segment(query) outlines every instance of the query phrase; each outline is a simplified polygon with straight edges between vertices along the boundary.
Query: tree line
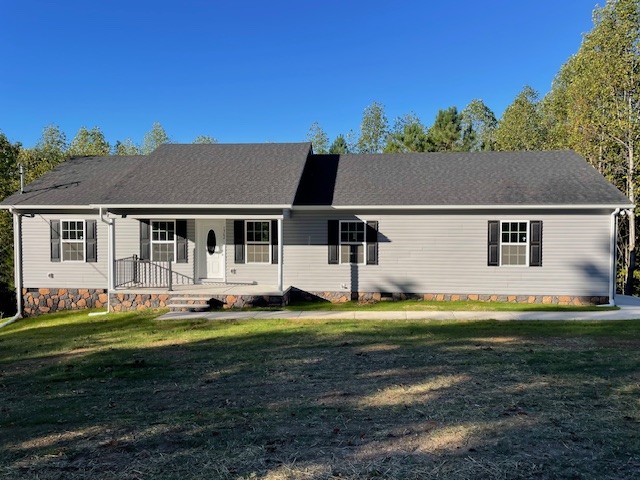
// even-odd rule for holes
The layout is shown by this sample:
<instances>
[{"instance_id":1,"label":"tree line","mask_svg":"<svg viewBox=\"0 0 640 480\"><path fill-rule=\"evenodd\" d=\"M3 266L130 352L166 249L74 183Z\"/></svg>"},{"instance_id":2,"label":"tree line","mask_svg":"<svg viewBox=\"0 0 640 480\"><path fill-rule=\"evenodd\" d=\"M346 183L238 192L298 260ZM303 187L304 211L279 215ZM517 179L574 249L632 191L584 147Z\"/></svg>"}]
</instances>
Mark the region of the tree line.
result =
<instances>
[{"instance_id":1,"label":"tree line","mask_svg":"<svg viewBox=\"0 0 640 480\"><path fill-rule=\"evenodd\" d=\"M312 124L307 135L316 153L346 154L351 153L534 150L573 149L582 155L609 180L624 192L634 205L638 194L636 146L640 140L640 0L608 0L605 6L594 9L592 30L584 35L581 45L559 70L548 93L542 97L530 86L525 86L499 118L481 99L474 100L460 110L455 105L438 111L431 125L426 126L415 113L407 113L389 124L383 104L375 101L364 109L359 128L338 135L331 141L317 121ZM157 122L138 145L128 138L110 145L99 128L81 128L69 143L59 127L47 126L34 148L24 148L18 143L12 143L0 131L0 196L4 197L19 188L18 163L26 167L27 182L32 180L71 156L96 155L133 155L151 153L158 145L172 141L161 125ZM623 242L619 244L619 281L627 293L634 293L636 232L636 212L620 225ZM5 213L0 218L0 283L13 286L11 218ZM214 138L205 135L194 138L194 143L216 143Z\"/></svg>"}]
</instances>

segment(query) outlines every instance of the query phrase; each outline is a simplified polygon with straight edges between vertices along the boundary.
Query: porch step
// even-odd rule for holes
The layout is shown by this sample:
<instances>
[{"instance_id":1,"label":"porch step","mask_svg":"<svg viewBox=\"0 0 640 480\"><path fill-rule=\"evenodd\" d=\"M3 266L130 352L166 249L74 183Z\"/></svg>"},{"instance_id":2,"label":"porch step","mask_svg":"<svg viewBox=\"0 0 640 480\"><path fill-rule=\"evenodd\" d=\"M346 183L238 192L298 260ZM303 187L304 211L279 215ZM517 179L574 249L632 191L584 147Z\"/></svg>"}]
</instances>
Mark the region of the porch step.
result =
<instances>
[{"instance_id":1,"label":"porch step","mask_svg":"<svg viewBox=\"0 0 640 480\"><path fill-rule=\"evenodd\" d=\"M195 310L200 311L209 309L211 297L207 296L180 296L176 295L169 298L166 304L170 310L175 311Z\"/></svg>"}]
</instances>

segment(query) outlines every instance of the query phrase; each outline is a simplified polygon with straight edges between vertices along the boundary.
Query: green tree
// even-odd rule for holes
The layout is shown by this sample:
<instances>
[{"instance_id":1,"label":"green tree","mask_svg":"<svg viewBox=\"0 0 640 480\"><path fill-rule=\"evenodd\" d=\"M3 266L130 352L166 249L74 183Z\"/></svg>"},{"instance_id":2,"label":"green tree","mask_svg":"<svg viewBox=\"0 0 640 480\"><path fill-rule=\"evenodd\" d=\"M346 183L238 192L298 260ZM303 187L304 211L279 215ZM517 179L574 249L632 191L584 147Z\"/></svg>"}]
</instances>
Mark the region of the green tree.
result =
<instances>
[{"instance_id":1,"label":"green tree","mask_svg":"<svg viewBox=\"0 0 640 480\"><path fill-rule=\"evenodd\" d=\"M349 146L346 139L344 135L339 134L333 142L329 148L329 154L349 154Z\"/></svg>"},{"instance_id":2,"label":"green tree","mask_svg":"<svg viewBox=\"0 0 640 480\"><path fill-rule=\"evenodd\" d=\"M114 147L114 154L117 155L127 156L132 155L140 155L140 148L129 138L127 138L121 142L122 141L117 141Z\"/></svg>"},{"instance_id":3,"label":"green tree","mask_svg":"<svg viewBox=\"0 0 640 480\"><path fill-rule=\"evenodd\" d=\"M194 144L214 144L219 142L214 138L214 137L206 135L198 135L193 141Z\"/></svg>"},{"instance_id":4,"label":"green tree","mask_svg":"<svg viewBox=\"0 0 640 480\"><path fill-rule=\"evenodd\" d=\"M328 136L317 121L314 121L311 125L309 129L306 137L308 141L312 143L314 153L323 154L327 153L329 149L329 140Z\"/></svg>"},{"instance_id":5,"label":"green tree","mask_svg":"<svg viewBox=\"0 0 640 480\"><path fill-rule=\"evenodd\" d=\"M19 175L18 170L19 156L22 149L19 143L11 143L4 134L0 131L0 171L2 174L0 177L0 198L3 198L15 192L19 187ZM0 287L12 289L14 285L13 270L13 228L12 217L5 209L0 212Z\"/></svg>"},{"instance_id":6,"label":"green tree","mask_svg":"<svg viewBox=\"0 0 640 480\"><path fill-rule=\"evenodd\" d=\"M521 92L517 95L513 103L507 107L495 131L495 140L496 150L510 151L523 150L541 150L545 144L545 135L537 92L529 86L525 86Z\"/></svg>"},{"instance_id":7,"label":"green tree","mask_svg":"<svg viewBox=\"0 0 640 480\"><path fill-rule=\"evenodd\" d=\"M360 130L360 135L357 142L357 149L359 153L381 153L384 148L388 131L388 122L384 110L384 106L376 101L364 109Z\"/></svg>"},{"instance_id":8,"label":"green tree","mask_svg":"<svg viewBox=\"0 0 640 480\"><path fill-rule=\"evenodd\" d=\"M430 145L426 129L417 116L413 112L397 118L392 129L388 136L384 151L388 153L397 152L422 152L429 151Z\"/></svg>"},{"instance_id":9,"label":"green tree","mask_svg":"<svg viewBox=\"0 0 640 480\"><path fill-rule=\"evenodd\" d=\"M550 119L546 122L553 127L553 142L573 148L586 157L622 189L626 191L631 202L635 204L638 192L636 152L640 141L640 8L638 0L609 0L605 6L594 10L594 28L584 37L579 51L562 68L555 81L546 103ZM628 222L626 226L627 242L622 256L625 294L634 293L634 281L636 266L636 213L627 216Z\"/></svg>"},{"instance_id":10,"label":"green tree","mask_svg":"<svg viewBox=\"0 0 640 480\"><path fill-rule=\"evenodd\" d=\"M472 139L473 132L470 130L463 131L462 126L462 119L456 107L452 106L447 109L438 111L433 125L429 128L428 133L429 151L458 151L469 150Z\"/></svg>"},{"instance_id":11,"label":"green tree","mask_svg":"<svg viewBox=\"0 0 640 480\"><path fill-rule=\"evenodd\" d=\"M67 153L71 156L99 156L108 155L110 152L110 145L106 140L102 131L97 126L88 131L84 126L81 127L69 146Z\"/></svg>"},{"instance_id":12,"label":"green tree","mask_svg":"<svg viewBox=\"0 0 640 480\"><path fill-rule=\"evenodd\" d=\"M461 128L463 132L473 132L473 136L469 136L469 151L481 151L494 150L495 141L494 137L497 126L497 120L493 111L480 99L474 99L465 107L461 113Z\"/></svg>"},{"instance_id":13,"label":"green tree","mask_svg":"<svg viewBox=\"0 0 640 480\"><path fill-rule=\"evenodd\" d=\"M172 143L166 132L162 126L159 122L155 122L152 127L150 131L145 134L143 141L142 149L142 154L148 154L154 151L158 147L163 144L168 143Z\"/></svg>"}]
</instances>

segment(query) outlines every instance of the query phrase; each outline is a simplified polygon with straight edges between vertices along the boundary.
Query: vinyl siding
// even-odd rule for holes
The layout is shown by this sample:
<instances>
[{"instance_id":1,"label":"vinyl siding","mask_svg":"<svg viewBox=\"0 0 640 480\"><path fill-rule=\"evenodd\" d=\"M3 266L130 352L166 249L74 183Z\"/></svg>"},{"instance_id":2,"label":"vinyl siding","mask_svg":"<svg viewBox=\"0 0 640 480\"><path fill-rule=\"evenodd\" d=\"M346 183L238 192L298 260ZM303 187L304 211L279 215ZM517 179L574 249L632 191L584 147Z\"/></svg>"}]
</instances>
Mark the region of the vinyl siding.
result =
<instances>
[{"instance_id":1,"label":"vinyl siding","mask_svg":"<svg viewBox=\"0 0 640 480\"><path fill-rule=\"evenodd\" d=\"M98 215L87 215L35 214L33 218L22 217L23 277L23 288L107 288L107 226L101 222ZM86 220L88 219L97 220L97 262L88 263L84 262L50 262L50 220Z\"/></svg>"},{"instance_id":2,"label":"vinyl siding","mask_svg":"<svg viewBox=\"0 0 640 480\"><path fill-rule=\"evenodd\" d=\"M278 281L277 274L277 264L256 264L252 263L236 264L235 261L234 249L233 220L226 220L226 255L225 255L227 279L227 283L255 283L259 285L277 285ZM249 216L246 220L250 220Z\"/></svg>"},{"instance_id":3,"label":"vinyl siding","mask_svg":"<svg viewBox=\"0 0 640 480\"><path fill-rule=\"evenodd\" d=\"M537 295L607 295L609 276L609 240L610 216L605 214L449 214L354 215L346 213L309 213L296 211L290 220L285 221L284 232L285 246L284 283L308 291L325 291L414 292ZM543 220L543 267L487 266L487 220ZM377 220L379 224L379 265L328 265L327 260L327 219L354 220Z\"/></svg>"},{"instance_id":4,"label":"vinyl siding","mask_svg":"<svg viewBox=\"0 0 640 480\"><path fill-rule=\"evenodd\" d=\"M36 214L33 218L23 217L23 280L25 288L106 288L108 283L108 226L100 220L99 215ZM98 262L94 263L78 262L51 262L49 253L50 231L49 222L56 219L64 220L77 219L97 219L98 236L97 240ZM139 221L131 218L116 218L116 258L122 258L140 254L140 244ZM190 277L194 276L195 230L195 220L187 220L188 254L188 263L174 263L173 267L174 271ZM49 274L53 274L53 278L49 278Z\"/></svg>"}]
</instances>

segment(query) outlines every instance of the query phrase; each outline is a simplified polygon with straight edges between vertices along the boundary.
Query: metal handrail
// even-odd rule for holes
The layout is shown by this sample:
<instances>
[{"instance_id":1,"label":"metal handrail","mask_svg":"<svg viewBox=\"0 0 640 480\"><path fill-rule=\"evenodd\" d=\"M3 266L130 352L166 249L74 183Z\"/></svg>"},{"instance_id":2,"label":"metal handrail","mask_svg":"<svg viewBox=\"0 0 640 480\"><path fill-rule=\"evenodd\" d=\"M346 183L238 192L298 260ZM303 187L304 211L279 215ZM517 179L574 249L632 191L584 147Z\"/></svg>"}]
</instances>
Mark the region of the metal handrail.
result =
<instances>
[{"instance_id":1,"label":"metal handrail","mask_svg":"<svg viewBox=\"0 0 640 480\"><path fill-rule=\"evenodd\" d=\"M175 284L195 284L194 279L189 276L173 271L173 261L161 262L153 262L149 260L142 260L136 255L115 260L115 288L130 288L134 287L145 288L153 287L158 288L167 288L170 292Z\"/></svg>"}]
</instances>

